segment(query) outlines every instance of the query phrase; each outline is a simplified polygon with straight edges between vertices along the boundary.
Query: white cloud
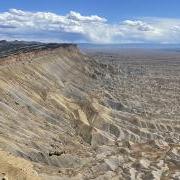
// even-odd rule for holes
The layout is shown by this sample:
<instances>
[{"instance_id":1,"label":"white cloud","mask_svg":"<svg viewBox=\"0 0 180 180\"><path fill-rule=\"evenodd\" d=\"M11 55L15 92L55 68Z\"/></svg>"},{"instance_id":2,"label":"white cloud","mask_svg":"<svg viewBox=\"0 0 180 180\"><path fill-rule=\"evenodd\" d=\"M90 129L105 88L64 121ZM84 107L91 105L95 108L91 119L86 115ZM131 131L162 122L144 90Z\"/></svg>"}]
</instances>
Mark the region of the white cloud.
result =
<instances>
[{"instance_id":1,"label":"white cloud","mask_svg":"<svg viewBox=\"0 0 180 180\"><path fill-rule=\"evenodd\" d=\"M180 33L180 24L178 25L172 26L171 28L172 32L179 33Z\"/></svg>"},{"instance_id":2,"label":"white cloud","mask_svg":"<svg viewBox=\"0 0 180 180\"><path fill-rule=\"evenodd\" d=\"M133 20L135 21L129 20L125 20L123 23L123 24L128 26L132 28L134 28L140 31L153 31L154 29L152 26L146 23L139 20Z\"/></svg>"},{"instance_id":3,"label":"white cloud","mask_svg":"<svg viewBox=\"0 0 180 180\"><path fill-rule=\"evenodd\" d=\"M77 12L72 11L65 15L59 15L54 13L46 12L32 12L24 11L16 9L10 9L9 11L0 13L0 39L7 39L11 40L15 39L26 40L47 41L66 42L84 42L107 43L115 43L138 42L154 42L161 43L165 42L176 43L180 43L180 19L150 18L144 18L133 20L130 19L114 24L109 23L107 19L96 15L84 16Z\"/></svg>"},{"instance_id":4,"label":"white cloud","mask_svg":"<svg viewBox=\"0 0 180 180\"><path fill-rule=\"evenodd\" d=\"M104 18L102 18L100 17L95 15L89 16L82 16L81 14L77 12L71 11L67 16L67 18L75 21L89 22L87 23L92 22L105 22L108 21Z\"/></svg>"}]
</instances>

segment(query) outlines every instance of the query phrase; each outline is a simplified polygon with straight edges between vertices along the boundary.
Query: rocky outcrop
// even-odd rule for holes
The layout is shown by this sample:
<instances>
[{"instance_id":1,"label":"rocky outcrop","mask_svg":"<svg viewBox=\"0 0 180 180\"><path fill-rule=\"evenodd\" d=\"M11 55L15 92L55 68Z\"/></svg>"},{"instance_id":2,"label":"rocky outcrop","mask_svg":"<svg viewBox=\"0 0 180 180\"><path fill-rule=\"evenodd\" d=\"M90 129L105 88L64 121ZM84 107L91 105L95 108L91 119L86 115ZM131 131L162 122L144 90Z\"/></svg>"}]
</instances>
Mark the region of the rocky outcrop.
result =
<instances>
[{"instance_id":1,"label":"rocky outcrop","mask_svg":"<svg viewBox=\"0 0 180 180\"><path fill-rule=\"evenodd\" d=\"M10 42L4 41L0 41L0 65L3 65L12 63L20 61L30 61L34 58L36 58L40 57L44 55L49 55L47 54L54 53L59 49L64 49L70 51L79 51L76 44L65 44L51 43L47 44L41 43L30 43L18 41Z\"/></svg>"}]
</instances>

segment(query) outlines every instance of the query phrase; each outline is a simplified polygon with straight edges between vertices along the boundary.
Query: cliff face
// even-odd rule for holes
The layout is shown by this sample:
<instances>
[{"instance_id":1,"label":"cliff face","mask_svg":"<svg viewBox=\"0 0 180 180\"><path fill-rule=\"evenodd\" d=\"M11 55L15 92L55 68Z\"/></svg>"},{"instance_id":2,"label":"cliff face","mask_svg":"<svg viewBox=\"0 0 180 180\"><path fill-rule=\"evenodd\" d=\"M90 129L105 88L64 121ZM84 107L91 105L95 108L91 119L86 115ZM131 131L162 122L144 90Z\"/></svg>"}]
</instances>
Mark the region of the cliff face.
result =
<instances>
[{"instance_id":1,"label":"cliff face","mask_svg":"<svg viewBox=\"0 0 180 180\"><path fill-rule=\"evenodd\" d=\"M51 43L47 44L39 43L27 43L19 41L15 42L0 41L0 56L1 62L0 60L0 65L8 64L19 61L29 61L33 59L34 58L41 57L41 56L53 53L58 49L63 49L67 51L78 51L77 45L73 44L63 44Z\"/></svg>"},{"instance_id":2,"label":"cliff face","mask_svg":"<svg viewBox=\"0 0 180 180\"><path fill-rule=\"evenodd\" d=\"M157 155L161 156L168 151L170 146L162 141L159 145L154 141L149 144L139 144L147 141L149 136L141 136L139 132L152 136L149 139L156 139L159 135L159 140L163 139L163 132L159 132L157 136L150 134L148 128L145 132L142 124L146 121L131 112L128 108L118 101L114 100L113 96L108 89L102 90L103 75L106 65L100 64L94 60L80 53L75 45L41 44L36 46L28 45L27 48L21 47L17 50L13 50L1 53L0 80L0 147L3 151L10 152L13 156L17 156L24 159L34 165L34 169L38 172L40 178L47 179L64 177L63 178L77 177L77 179L103 177L109 178L114 177L118 178L120 177L125 178L134 177L138 171L135 167L136 159L140 166L150 166L149 162L159 161ZM164 169L158 169L157 173L166 171L165 166ZM21 171L18 171L20 179L24 177ZM4 171L12 177L7 167ZM115 73L113 66L108 72ZM121 164L127 165L130 167L121 167ZM142 169L142 177L146 177ZM138 159L143 159L141 163ZM14 164L12 168L17 168ZM150 172L149 176L154 176ZM144 160L146 156L150 157ZM128 142L123 141L128 139ZM159 146L159 149L154 146Z\"/></svg>"},{"instance_id":3,"label":"cliff face","mask_svg":"<svg viewBox=\"0 0 180 180\"><path fill-rule=\"evenodd\" d=\"M8 56L1 58L0 75L0 133L0 147L5 151L26 159L35 163L39 163L38 168L42 164L50 166L69 168L76 166L80 168L88 159L87 157L89 145L85 143L81 138L90 143L91 139L91 128L83 108L88 108L90 99L87 94L91 87L92 80L88 77L86 70L87 66L86 62L88 58L81 54L75 45L60 45L55 48L49 45L37 50L33 48L31 51L22 52L19 50L15 53L3 52ZM79 160L78 153L87 158L86 160ZM66 154L67 157L59 156L62 154ZM47 170L43 169L42 172ZM78 163L75 161L81 161Z\"/></svg>"}]
</instances>

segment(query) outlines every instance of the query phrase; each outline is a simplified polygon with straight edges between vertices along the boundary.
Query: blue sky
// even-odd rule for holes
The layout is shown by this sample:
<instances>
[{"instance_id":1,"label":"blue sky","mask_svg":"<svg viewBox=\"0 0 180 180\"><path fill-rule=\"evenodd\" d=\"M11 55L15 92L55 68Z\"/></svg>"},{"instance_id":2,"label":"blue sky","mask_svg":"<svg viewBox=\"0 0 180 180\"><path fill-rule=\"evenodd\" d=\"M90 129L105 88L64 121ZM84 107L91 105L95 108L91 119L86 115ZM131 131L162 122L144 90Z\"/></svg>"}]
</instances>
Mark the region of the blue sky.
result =
<instances>
[{"instance_id":1,"label":"blue sky","mask_svg":"<svg viewBox=\"0 0 180 180\"><path fill-rule=\"evenodd\" d=\"M106 17L109 21L116 22L122 19L140 17L163 17L176 18L180 18L180 0L110 0L55 0L5 0L1 2L0 9L1 12L12 8L31 11L48 11L60 14L65 14L71 11L76 11L82 13L80 14L89 15L96 14L100 16Z\"/></svg>"},{"instance_id":2,"label":"blue sky","mask_svg":"<svg viewBox=\"0 0 180 180\"><path fill-rule=\"evenodd\" d=\"M180 0L108 0L78 0L74 1L62 0L4 0L0 6L0 38L12 39L29 40L51 41L66 42L81 42L104 43L153 43L180 43Z\"/></svg>"}]
</instances>

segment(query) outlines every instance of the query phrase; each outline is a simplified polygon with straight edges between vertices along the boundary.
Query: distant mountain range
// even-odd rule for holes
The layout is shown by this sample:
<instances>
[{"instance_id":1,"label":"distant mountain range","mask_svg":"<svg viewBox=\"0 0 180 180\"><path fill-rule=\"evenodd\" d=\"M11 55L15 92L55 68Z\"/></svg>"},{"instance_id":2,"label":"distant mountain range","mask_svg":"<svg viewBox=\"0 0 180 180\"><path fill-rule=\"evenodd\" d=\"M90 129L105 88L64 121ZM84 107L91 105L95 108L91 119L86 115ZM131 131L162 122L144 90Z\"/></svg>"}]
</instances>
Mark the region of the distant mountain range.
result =
<instances>
[{"instance_id":1,"label":"distant mountain range","mask_svg":"<svg viewBox=\"0 0 180 180\"><path fill-rule=\"evenodd\" d=\"M109 49L113 50L111 49L117 50L115 49L130 48L147 49L158 49L167 50L180 51L180 44L146 44L142 43L132 44L97 44L85 43L81 43L77 45L82 49L93 49L91 50L95 49L98 50Z\"/></svg>"}]
</instances>

